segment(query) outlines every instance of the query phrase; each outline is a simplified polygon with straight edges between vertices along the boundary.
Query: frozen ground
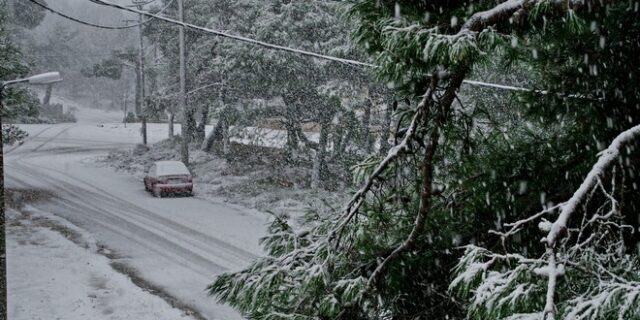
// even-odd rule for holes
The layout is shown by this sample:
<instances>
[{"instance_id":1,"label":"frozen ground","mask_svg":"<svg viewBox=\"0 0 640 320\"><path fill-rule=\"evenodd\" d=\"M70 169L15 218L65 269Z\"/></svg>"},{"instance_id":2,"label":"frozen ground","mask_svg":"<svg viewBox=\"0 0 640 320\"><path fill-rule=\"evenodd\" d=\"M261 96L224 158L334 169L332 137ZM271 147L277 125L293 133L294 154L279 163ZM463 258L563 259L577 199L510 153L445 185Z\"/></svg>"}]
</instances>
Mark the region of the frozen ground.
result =
<instances>
[{"instance_id":1,"label":"frozen ground","mask_svg":"<svg viewBox=\"0 0 640 320\"><path fill-rule=\"evenodd\" d=\"M8 315L10 319L19 320L58 319L72 320L97 319L124 319L153 320L194 319L181 310L173 307L159 297L135 285L129 277L117 272L111 267L109 259L97 253L95 243L85 235L75 233L72 226L59 225L59 229L67 232L54 231L47 226L58 222L47 219L47 215L25 207L23 212L9 210L8 215L7 258L9 302Z\"/></svg>"},{"instance_id":2,"label":"frozen ground","mask_svg":"<svg viewBox=\"0 0 640 320\"><path fill-rule=\"evenodd\" d=\"M108 250L111 263L140 284L154 289L160 295L179 302L186 308L193 309L199 318L229 320L240 319L240 315L229 307L219 304L205 293L205 288L221 272L240 269L262 254L258 241L265 231L269 216L261 212L205 198L154 198L145 192L140 178L105 167L96 167L93 158L104 156L115 150L130 149L140 142L139 125L122 126L120 113L106 113L77 106L79 123L52 125L22 125L30 135L23 145L5 148L5 182L8 188L27 190L45 190L51 193L50 199L31 204L35 210L47 212L72 223L92 236L100 246ZM149 142L156 142L166 138L166 124L149 124ZM61 310L72 310L74 305L52 294L58 301L49 301ZM8 276L13 283L25 282L25 274L10 272ZM11 309L25 303L9 290ZM17 246L14 255L23 248Z\"/></svg>"}]
</instances>

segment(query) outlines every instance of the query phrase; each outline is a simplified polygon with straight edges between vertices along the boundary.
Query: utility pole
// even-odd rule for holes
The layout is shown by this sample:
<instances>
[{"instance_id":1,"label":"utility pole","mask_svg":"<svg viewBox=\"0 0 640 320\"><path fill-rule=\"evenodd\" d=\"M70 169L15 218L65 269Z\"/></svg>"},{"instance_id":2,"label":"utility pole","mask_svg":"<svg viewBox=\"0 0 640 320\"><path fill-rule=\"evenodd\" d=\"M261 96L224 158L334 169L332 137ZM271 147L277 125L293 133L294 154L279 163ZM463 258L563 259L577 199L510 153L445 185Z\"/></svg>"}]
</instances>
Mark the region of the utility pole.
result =
<instances>
[{"instance_id":1,"label":"utility pole","mask_svg":"<svg viewBox=\"0 0 640 320\"><path fill-rule=\"evenodd\" d=\"M184 26L180 25L179 28L179 64L180 69L179 74L180 79L179 82L180 89L179 98L179 108L182 108L183 112L183 118L181 126L181 136L182 140L181 149L181 155L182 161L185 165L189 165L189 151L188 147L190 140L189 120L191 113L187 105L186 92L186 78L185 59ZM183 0L177 0L178 6L178 18L181 23L184 19L183 10Z\"/></svg>"},{"instance_id":2,"label":"utility pole","mask_svg":"<svg viewBox=\"0 0 640 320\"><path fill-rule=\"evenodd\" d=\"M1 227L0 234L0 245L1 249L0 264L1 273L0 278L0 300L2 300L0 304L0 319L7 319L7 308L8 310L7 297L8 293L7 288L6 257L5 222L5 209L4 174L3 158L4 154L3 147L3 143L0 143L0 223ZM2 121L3 106L2 103L5 84L0 81L0 141L4 140L3 139L1 127Z\"/></svg>"},{"instance_id":3,"label":"utility pole","mask_svg":"<svg viewBox=\"0 0 640 320\"><path fill-rule=\"evenodd\" d=\"M142 124L141 125L141 133L144 146L147 144L147 128L145 100L145 87L144 64L144 52L143 29L143 16L141 12L139 15L139 41L140 47L138 67L139 81L140 88L139 103L141 111L141 115L140 116ZM133 4L137 5L138 10L142 11L143 7L142 4L146 0L132 0Z\"/></svg>"}]
</instances>

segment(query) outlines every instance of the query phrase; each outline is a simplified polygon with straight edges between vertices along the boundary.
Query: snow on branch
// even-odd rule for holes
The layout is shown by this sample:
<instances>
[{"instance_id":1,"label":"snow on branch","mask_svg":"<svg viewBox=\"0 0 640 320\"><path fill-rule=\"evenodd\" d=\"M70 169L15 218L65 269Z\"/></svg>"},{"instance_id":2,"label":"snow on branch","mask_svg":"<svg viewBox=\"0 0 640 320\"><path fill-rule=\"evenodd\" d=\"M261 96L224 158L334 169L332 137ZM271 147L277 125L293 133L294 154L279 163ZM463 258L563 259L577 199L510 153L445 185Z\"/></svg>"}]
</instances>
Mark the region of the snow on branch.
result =
<instances>
[{"instance_id":1,"label":"snow on branch","mask_svg":"<svg viewBox=\"0 0 640 320\"><path fill-rule=\"evenodd\" d=\"M545 215L549 214L562 207L565 203L561 203L545 209L527 218L517 221L513 223L507 223L503 226L511 228L506 232L501 232L493 230L488 231L491 233L500 236L503 240L519 232L523 226ZM540 229L545 230L548 223L545 219L544 221L539 224Z\"/></svg>"},{"instance_id":2,"label":"snow on branch","mask_svg":"<svg viewBox=\"0 0 640 320\"><path fill-rule=\"evenodd\" d=\"M434 156L439 143L441 131L447 122L449 112L457 91L461 84L466 72L460 71L452 75L452 76L442 96L438 97L434 105L436 110L435 117L431 124L430 132L420 166L421 175L420 200L419 205L412 230L404 241L390 253L378 265L369 278L368 288L372 288L376 286L390 264L402 255L413 248L419 235L424 227L427 216L431 210L431 198L433 194ZM434 79L431 86L434 91L437 84Z\"/></svg>"},{"instance_id":3,"label":"snow on branch","mask_svg":"<svg viewBox=\"0 0 640 320\"><path fill-rule=\"evenodd\" d=\"M567 225L571 217L588 196L593 189L597 187L600 180L617 159L624 145L640 136L640 125L637 125L623 132L615 138L608 148L601 152L598 160L589 173L581 185L572 196L563 206L557 220L553 223L549 232L543 240L546 242L548 258L548 286L544 313L550 319L555 318L556 310L555 301L555 296L557 281L559 275L555 249L558 241L567 235Z\"/></svg>"},{"instance_id":4,"label":"snow on branch","mask_svg":"<svg viewBox=\"0 0 640 320\"><path fill-rule=\"evenodd\" d=\"M472 31L477 32L489 26L511 17L514 13L521 9L526 3L535 2L531 0L508 0L486 11L478 12L471 16L463 26L460 32Z\"/></svg>"},{"instance_id":5,"label":"snow on branch","mask_svg":"<svg viewBox=\"0 0 640 320\"><path fill-rule=\"evenodd\" d=\"M340 223L329 233L329 240L335 240L337 246L340 240L341 234L346 226L353 218L357 213L360 207L363 203L367 194L373 186L375 181L380 177L391 164L404 153L410 150L410 143L415 137L416 132L420 120L424 118L428 117L429 107L432 96L432 90L430 87L424 95L421 101L417 106L416 111L406 132L400 143L389 150L386 157L380 162L366 180L362 187L354 194L343 210L343 214L340 218Z\"/></svg>"},{"instance_id":6,"label":"snow on branch","mask_svg":"<svg viewBox=\"0 0 640 320\"><path fill-rule=\"evenodd\" d=\"M618 160L626 145L640 137L640 124L623 132L614 139L608 148L600 153L598 159L580 186L569 200L514 223L506 224L508 231L492 233L500 235L504 243L505 239L513 239L525 226L540 221L538 227L546 236L541 240L546 249L540 258L531 258L515 253L498 254L483 248L469 246L454 270L455 277L449 288L458 295L470 300L469 314L482 318L527 319L556 319L558 314L564 319L596 319L616 317L621 320L640 317L640 262L637 256L625 254L623 234L636 231L624 224L616 196L617 187L621 182L616 179L617 167L625 165ZM568 228L570 219L579 212L584 215L576 227ZM545 219L556 211L559 216L551 222ZM567 285L559 286L560 277L566 278ZM603 183L605 177L610 178L610 182Z\"/></svg>"},{"instance_id":7,"label":"snow on branch","mask_svg":"<svg viewBox=\"0 0 640 320\"><path fill-rule=\"evenodd\" d=\"M545 240L549 247L554 247L559 238L566 234L567 223L573 213L577 210L578 206L586 199L589 193L597 184L599 180L617 159L621 151L622 147L630 141L640 136L640 125L636 125L617 136L608 148L601 152L599 159L593 167L579 188L568 201L564 205L558 218L553 224Z\"/></svg>"}]
</instances>

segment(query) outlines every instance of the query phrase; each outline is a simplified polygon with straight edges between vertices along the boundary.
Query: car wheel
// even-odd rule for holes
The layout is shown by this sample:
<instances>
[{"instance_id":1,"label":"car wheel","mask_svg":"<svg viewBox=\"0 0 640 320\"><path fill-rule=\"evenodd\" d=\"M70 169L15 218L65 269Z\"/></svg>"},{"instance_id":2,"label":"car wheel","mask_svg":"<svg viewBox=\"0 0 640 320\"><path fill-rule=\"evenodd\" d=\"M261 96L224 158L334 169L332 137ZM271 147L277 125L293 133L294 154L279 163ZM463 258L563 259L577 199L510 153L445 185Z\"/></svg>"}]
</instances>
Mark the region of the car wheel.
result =
<instances>
[{"instance_id":1,"label":"car wheel","mask_svg":"<svg viewBox=\"0 0 640 320\"><path fill-rule=\"evenodd\" d=\"M159 189L160 188L154 188L153 190L153 194L155 197L162 198L163 194Z\"/></svg>"}]
</instances>

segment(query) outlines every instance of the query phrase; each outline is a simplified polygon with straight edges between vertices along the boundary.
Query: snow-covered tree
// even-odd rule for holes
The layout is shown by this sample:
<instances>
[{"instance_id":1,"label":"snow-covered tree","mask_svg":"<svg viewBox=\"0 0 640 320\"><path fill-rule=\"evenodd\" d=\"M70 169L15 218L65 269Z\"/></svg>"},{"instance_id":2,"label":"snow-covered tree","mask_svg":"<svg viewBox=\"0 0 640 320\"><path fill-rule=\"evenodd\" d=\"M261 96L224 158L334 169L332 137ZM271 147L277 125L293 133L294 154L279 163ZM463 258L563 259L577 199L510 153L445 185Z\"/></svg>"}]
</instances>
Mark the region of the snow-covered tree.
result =
<instances>
[{"instance_id":1,"label":"snow-covered tree","mask_svg":"<svg viewBox=\"0 0 640 320\"><path fill-rule=\"evenodd\" d=\"M461 274L490 260L502 243L487 236L487 231L507 217L521 219L534 215L535 205L561 198L580 181L595 148L567 162L568 136L583 124L578 110L554 113L563 116L551 120L536 113L522 94L519 100L473 102L459 94L463 81L498 57L514 58L532 71L531 55L526 60L516 52L520 45L555 45L536 40L547 32L567 32L581 37L585 24L581 17L593 17L597 24L605 19L603 13L625 8L628 16L637 15L633 4L619 3L532 0L484 1L479 2L350 0L349 15L356 25L355 39L377 62L376 73L403 98L395 109L395 143L384 156L372 156L354 168L354 180L360 186L343 208L331 212L309 213L310 220L302 230L295 230L283 220L276 220L265 243L269 255L244 270L223 275L210 286L210 292L255 319L403 319L464 317L467 310L479 318L516 315L517 308L501 311L511 296L496 304L492 291L480 296L486 304L469 305L452 297L448 291L450 276L448 271L459 259L459 245L475 244L459 265ZM545 258L526 258L539 252L541 257L548 249L531 240L534 231L527 229L504 246L521 250L515 257L538 262L537 271L526 273L521 269L501 273L504 277L487 286L511 279L542 285L545 278L558 280L555 285L572 285L556 277L564 270ZM614 100L596 99L579 89L573 97L553 86L550 93L538 91L529 94L536 97L558 96L547 109L552 116L555 108L565 110L565 99L586 99L601 108ZM513 303L524 312L545 312L546 294L540 309L535 309L537 300L528 300L525 308L520 305L523 290L535 297L534 289L525 285L515 291ZM453 283L452 289L463 283L474 298L480 272ZM592 262L629 281L638 280L614 269L614 265L595 258ZM617 174L627 170L636 150L630 147ZM615 227L597 219L586 228L603 229ZM562 251L560 237L547 244L557 253ZM621 257L620 251L597 253L602 257ZM627 174L622 194L628 194L631 176ZM547 66L547 72L560 72L564 65ZM510 253L502 253L508 260L495 268L512 265ZM574 261L590 253L586 249L575 253ZM528 85L546 77L531 74ZM610 195L613 185L602 182L602 188ZM573 297L586 300L593 296L584 292ZM602 242L619 243L619 238L605 237ZM580 55L574 48L563 52L573 57ZM623 208L617 215L626 219L630 212ZM493 275L487 266L487 280ZM586 281L581 288L591 289ZM632 121L619 126L631 127ZM631 254L626 262L637 259ZM622 291L616 291L620 302Z\"/></svg>"},{"instance_id":2,"label":"snow-covered tree","mask_svg":"<svg viewBox=\"0 0 640 320\"><path fill-rule=\"evenodd\" d=\"M7 12L8 6L5 0L0 3L0 81L10 80L26 76L29 71L29 66L26 62L22 53L18 47L14 43L7 30L9 23ZM5 120L22 116L37 116L39 104L37 97L26 88L12 87L4 88L2 100L2 118ZM23 132L12 126L3 126L3 138L6 142L19 140L25 136ZM31 27L38 23L43 17L36 11L30 12L24 12L22 17L25 19L29 18L27 26Z\"/></svg>"}]
</instances>

